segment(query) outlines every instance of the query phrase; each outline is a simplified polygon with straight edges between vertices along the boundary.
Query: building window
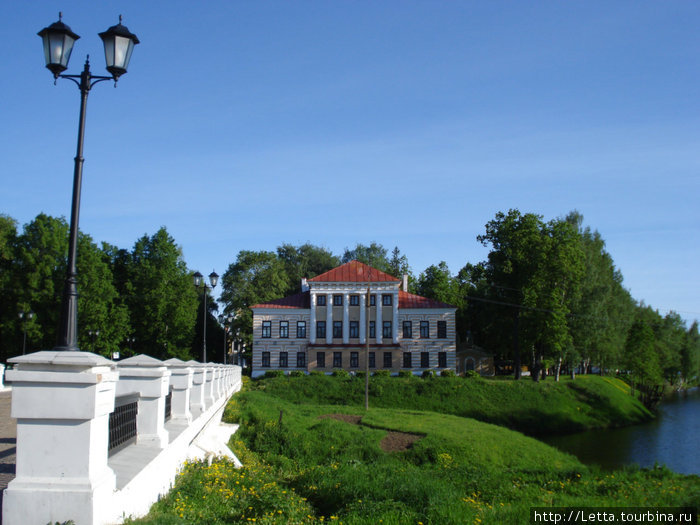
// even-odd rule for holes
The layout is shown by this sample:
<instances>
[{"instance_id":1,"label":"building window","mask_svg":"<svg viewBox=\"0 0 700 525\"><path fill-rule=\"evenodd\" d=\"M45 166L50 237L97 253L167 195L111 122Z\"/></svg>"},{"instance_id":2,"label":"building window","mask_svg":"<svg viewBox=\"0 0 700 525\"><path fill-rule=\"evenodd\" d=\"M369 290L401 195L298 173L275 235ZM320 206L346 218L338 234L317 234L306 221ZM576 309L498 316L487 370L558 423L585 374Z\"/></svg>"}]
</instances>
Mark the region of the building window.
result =
<instances>
[{"instance_id":1,"label":"building window","mask_svg":"<svg viewBox=\"0 0 700 525\"><path fill-rule=\"evenodd\" d=\"M326 336L326 322L324 321L317 321L316 328L316 337L319 338L325 338Z\"/></svg>"},{"instance_id":2,"label":"building window","mask_svg":"<svg viewBox=\"0 0 700 525\"><path fill-rule=\"evenodd\" d=\"M325 368L325 352L317 352L316 357L316 367L319 368Z\"/></svg>"},{"instance_id":3,"label":"building window","mask_svg":"<svg viewBox=\"0 0 700 525\"><path fill-rule=\"evenodd\" d=\"M350 357L350 367L353 368L358 368L359 366L359 353L357 352L351 352Z\"/></svg>"},{"instance_id":4,"label":"building window","mask_svg":"<svg viewBox=\"0 0 700 525\"><path fill-rule=\"evenodd\" d=\"M262 352L262 367L270 367L270 352Z\"/></svg>"},{"instance_id":5,"label":"building window","mask_svg":"<svg viewBox=\"0 0 700 525\"><path fill-rule=\"evenodd\" d=\"M359 295L351 295L350 298L350 305L353 306L359 306Z\"/></svg>"},{"instance_id":6,"label":"building window","mask_svg":"<svg viewBox=\"0 0 700 525\"><path fill-rule=\"evenodd\" d=\"M326 304L326 295L316 295L316 302L317 306L325 306Z\"/></svg>"},{"instance_id":7,"label":"building window","mask_svg":"<svg viewBox=\"0 0 700 525\"><path fill-rule=\"evenodd\" d=\"M446 368L447 366L447 353L445 352L438 352L438 367L441 368Z\"/></svg>"},{"instance_id":8,"label":"building window","mask_svg":"<svg viewBox=\"0 0 700 525\"><path fill-rule=\"evenodd\" d=\"M390 294L383 294L382 297L382 305L385 306L391 306L392 304L392 295Z\"/></svg>"},{"instance_id":9,"label":"building window","mask_svg":"<svg viewBox=\"0 0 700 525\"><path fill-rule=\"evenodd\" d=\"M349 328L349 337L352 338L359 338L359 322L357 321L350 321Z\"/></svg>"},{"instance_id":10,"label":"building window","mask_svg":"<svg viewBox=\"0 0 700 525\"><path fill-rule=\"evenodd\" d=\"M404 339L408 339L412 338L412 321L408 320L404 320L406 321L403 321L403 337Z\"/></svg>"},{"instance_id":11,"label":"building window","mask_svg":"<svg viewBox=\"0 0 700 525\"><path fill-rule=\"evenodd\" d=\"M262 338L270 338L271 336L271 321L263 321L262 324Z\"/></svg>"},{"instance_id":12,"label":"building window","mask_svg":"<svg viewBox=\"0 0 700 525\"><path fill-rule=\"evenodd\" d=\"M279 366L280 368L284 368L288 367L288 353L286 352L280 352L279 357Z\"/></svg>"},{"instance_id":13,"label":"building window","mask_svg":"<svg viewBox=\"0 0 700 525\"><path fill-rule=\"evenodd\" d=\"M333 321L333 338L342 338L342 328L343 322L341 321Z\"/></svg>"},{"instance_id":14,"label":"building window","mask_svg":"<svg viewBox=\"0 0 700 525\"><path fill-rule=\"evenodd\" d=\"M282 338L288 338L289 336L289 322L287 321L280 321L279 330L279 337Z\"/></svg>"},{"instance_id":15,"label":"building window","mask_svg":"<svg viewBox=\"0 0 700 525\"><path fill-rule=\"evenodd\" d=\"M343 295L333 295L333 305L336 306L342 306L343 304Z\"/></svg>"},{"instance_id":16,"label":"building window","mask_svg":"<svg viewBox=\"0 0 700 525\"><path fill-rule=\"evenodd\" d=\"M297 352L296 357L297 364L297 368L305 368L306 366L306 353L304 352Z\"/></svg>"},{"instance_id":17,"label":"building window","mask_svg":"<svg viewBox=\"0 0 700 525\"><path fill-rule=\"evenodd\" d=\"M429 338L430 336L429 321L421 321L420 324L420 338Z\"/></svg>"},{"instance_id":18,"label":"building window","mask_svg":"<svg viewBox=\"0 0 700 525\"><path fill-rule=\"evenodd\" d=\"M390 352L383 352L383 367L386 368L392 368L392 353Z\"/></svg>"},{"instance_id":19,"label":"building window","mask_svg":"<svg viewBox=\"0 0 700 525\"><path fill-rule=\"evenodd\" d=\"M333 352L333 367L336 368L342 368L342 352Z\"/></svg>"},{"instance_id":20,"label":"building window","mask_svg":"<svg viewBox=\"0 0 700 525\"><path fill-rule=\"evenodd\" d=\"M382 334L383 338L391 338L392 336L392 321L383 321Z\"/></svg>"},{"instance_id":21,"label":"building window","mask_svg":"<svg viewBox=\"0 0 700 525\"><path fill-rule=\"evenodd\" d=\"M409 352L404 352L403 355L403 368L412 368L412 354Z\"/></svg>"},{"instance_id":22,"label":"building window","mask_svg":"<svg viewBox=\"0 0 700 525\"><path fill-rule=\"evenodd\" d=\"M297 322L296 333L296 337L299 338L306 338L306 322L304 321L299 321Z\"/></svg>"},{"instance_id":23,"label":"building window","mask_svg":"<svg viewBox=\"0 0 700 525\"><path fill-rule=\"evenodd\" d=\"M370 321L369 324L369 337L371 338L375 338L376 336L376 322L374 321Z\"/></svg>"},{"instance_id":24,"label":"building window","mask_svg":"<svg viewBox=\"0 0 700 525\"><path fill-rule=\"evenodd\" d=\"M375 294L371 294L370 297L370 306L376 306L376 296Z\"/></svg>"},{"instance_id":25,"label":"building window","mask_svg":"<svg viewBox=\"0 0 700 525\"><path fill-rule=\"evenodd\" d=\"M429 356L429 352L421 352L421 368L428 368L430 367Z\"/></svg>"},{"instance_id":26,"label":"building window","mask_svg":"<svg viewBox=\"0 0 700 525\"><path fill-rule=\"evenodd\" d=\"M448 338L447 337L447 325L446 321L438 321L437 324L437 338L444 339Z\"/></svg>"},{"instance_id":27,"label":"building window","mask_svg":"<svg viewBox=\"0 0 700 525\"><path fill-rule=\"evenodd\" d=\"M369 368L376 368L376 365L375 352L370 352L369 355Z\"/></svg>"}]
</instances>

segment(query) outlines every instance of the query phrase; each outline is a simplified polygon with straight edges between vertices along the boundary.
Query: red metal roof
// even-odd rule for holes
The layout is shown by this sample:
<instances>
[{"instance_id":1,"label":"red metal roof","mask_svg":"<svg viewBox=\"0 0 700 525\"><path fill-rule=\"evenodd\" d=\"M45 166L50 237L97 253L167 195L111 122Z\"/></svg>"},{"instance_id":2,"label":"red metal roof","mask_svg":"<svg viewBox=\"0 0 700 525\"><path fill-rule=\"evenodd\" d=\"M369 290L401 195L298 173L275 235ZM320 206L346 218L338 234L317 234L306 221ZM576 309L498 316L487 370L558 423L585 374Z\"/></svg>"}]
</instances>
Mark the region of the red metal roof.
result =
<instances>
[{"instance_id":1,"label":"red metal roof","mask_svg":"<svg viewBox=\"0 0 700 525\"><path fill-rule=\"evenodd\" d=\"M372 282L400 282L400 280L388 274L356 260L351 261L308 280L310 282L367 282L368 280Z\"/></svg>"},{"instance_id":2,"label":"red metal roof","mask_svg":"<svg viewBox=\"0 0 700 525\"><path fill-rule=\"evenodd\" d=\"M299 308L306 309L310 308L310 293L307 291L271 301L267 303L256 304L249 308L271 308L286 309Z\"/></svg>"},{"instance_id":3,"label":"red metal roof","mask_svg":"<svg viewBox=\"0 0 700 525\"><path fill-rule=\"evenodd\" d=\"M456 308L453 306L436 300L413 294L400 290L399 293L399 308Z\"/></svg>"}]
</instances>

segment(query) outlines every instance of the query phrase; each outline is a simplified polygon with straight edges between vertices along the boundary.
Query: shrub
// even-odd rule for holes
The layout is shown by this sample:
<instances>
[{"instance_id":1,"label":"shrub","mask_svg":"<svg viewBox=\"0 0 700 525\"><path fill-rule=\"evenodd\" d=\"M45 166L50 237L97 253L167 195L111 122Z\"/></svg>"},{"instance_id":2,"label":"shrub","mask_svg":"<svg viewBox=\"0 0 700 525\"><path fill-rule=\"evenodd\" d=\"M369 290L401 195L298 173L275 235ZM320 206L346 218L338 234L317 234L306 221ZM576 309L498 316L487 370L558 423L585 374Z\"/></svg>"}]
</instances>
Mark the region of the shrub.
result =
<instances>
[{"instance_id":1,"label":"shrub","mask_svg":"<svg viewBox=\"0 0 700 525\"><path fill-rule=\"evenodd\" d=\"M456 375L455 371L452 369L445 369L440 372L440 376L443 377L455 377Z\"/></svg>"},{"instance_id":2,"label":"shrub","mask_svg":"<svg viewBox=\"0 0 700 525\"><path fill-rule=\"evenodd\" d=\"M309 372L310 377L311 376L325 376L325 374L323 371L317 370L313 370Z\"/></svg>"},{"instance_id":3,"label":"shrub","mask_svg":"<svg viewBox=\"0 0 700 525\"><path fill-rule=\"evenodd\" d=\"M299 370L291 370L289 374L290 377L302 377L306 374L303 371Z\"/></svg>"},{"instance_id":4,"label":"shrub","mask_svg":"<svg viewBox=\"0 0 700 525\"><path fill-rule=\"evenodd\" d=\"M400 370L398 374L399 377L406 378L411 378L414 376L413 375L412 371L408 370Z\"/></svg>"},{"instance_id":5,"label":"shrub","mask_svg":"<svg viewBox=\"0 0 700 525\"><path fill-rule=\"evenodd\" d=\"M464 373L464 378L467 379L480 379L481 377L479 373L474 370L469 370Z\"/></svg>"},{"instance_id":6,"label":"shrub","mask_svg":"<svg viewBox=\"0 0 700 525\"><path fill-rule=\"evenodd\" d=\"M284 377L285 375L284 371L280 370L267 370L264 375L265 378L273 378Z\"/></svg>"},{"instance_id":7,"label":"shrub","mask_svg":"<svg viewBox=\"0 0 700 525\"><path fill-rule=\"evenodd\" d=\"M434 378L436 375L434 370L424 370L421 376L423 378Z\"/></svg>"},{"instance_id":8,"label":"shrub","mask_svg":"<svg viewBox=\"0 0 700 525\"><path fill-rule=\"evenodd\" d=\"M332 373L333 378L334 377L343 378L349 378L350 375L348 371L343 369L334 369Z\"/></svg>"},{"instance_id":9,"label":"shrub","mask_svg":"<svg viewBox=\"0 0 700 525\"><path fill-rule=\"evenodd\" d=\"M356 371L355 373L355 377L364 379L365 377L365 371Z\"/></svg>"},{"instance_id":10,"label":"shrub","mask_svg":"<svg viewBox=\"0 0 700 525\"><path fill-rule=\"evenodd\" d=\"M390 370L376 370L373 375L376 377L389 377L392 375L391 374Z\"/></svg>"}]
</instances>

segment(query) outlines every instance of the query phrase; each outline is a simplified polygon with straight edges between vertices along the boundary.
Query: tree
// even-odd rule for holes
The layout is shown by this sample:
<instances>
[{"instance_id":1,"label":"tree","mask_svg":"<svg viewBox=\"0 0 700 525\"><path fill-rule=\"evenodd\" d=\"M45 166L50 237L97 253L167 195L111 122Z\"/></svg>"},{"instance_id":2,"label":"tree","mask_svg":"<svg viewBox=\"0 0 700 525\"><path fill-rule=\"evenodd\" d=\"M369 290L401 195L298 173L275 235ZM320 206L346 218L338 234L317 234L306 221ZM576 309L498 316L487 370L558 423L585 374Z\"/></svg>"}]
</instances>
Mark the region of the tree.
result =
<instances>
[{"instance_id":1,"label":"tree","mask_svg":"<svg viewBox=\"0 0 700 525\"><path fill-rule=\"evenodd\" d=\"M696 319L692 324L685 335L683 344L681 348L681 375L683 382L687 385L698 384L700 381L700 334L698 328L698 323Z\"/></svg>"},{"instance_id":2,"label":"tree","mask_svg":"<svg viewBox=\"0 0 700 525\"><path fill-rule=\"evenodd\" d=\"M653 329L642 319L637 319L630 328L625 345L625 361L634 385L640 392L642 396L642 402L649 408L656 404L660 395L660 390L663 383L663 376L658 354L655 350L655 339Z\"/></svg>"},{"instance_id":3,"label":"tree","mask_svg":"<svg viewBox=\"0 0 700 525\"><path fill-rule=\"evenodd\" d=\"M339 258L326 249L307 243L298 247L289 244L284 244L277 248L277 257L283 262L285 271L289 282L289 286L284 295L290 295L301 291L301 278L312 278L336 267L340 265Z\"/></svg>"},{"instance_id":4,"label":"tree","mask_svg":"<svg viewBox=\"0 0 700 525\"><path fill-rule=\"evenodd\" d=\"M251 306L283 297L292 285L286 271L285 264L274 252L264 251L250 251L244 250L239 252L235 263L230 264L222 278L222 290L221 299L225 305L224 313L235 317L233 324L233 332L238 332L248 348L252 346L252 315Z\"/></svg>"},{"instance_id":5,"label":"tree","mask_svg":"<svg viewBox=\"0 0 700 525\"><path fill-rule=\"evenodd\" d=\"M194 286L191 274L188 270L182 256L182 252L165 228L161 227L153 236L144 235L135 243L129 264L129 277L132 293L127 299L138 353L144 353L160 359L174 357L186 360L191 358L191 350L197 316L197 292Z\"/></svg>"},{"instance_id":6,"label":"tree","mask_svg":"<svg viewBox=\"0 0 700 525\"><path fill-rule=\"evenodd\" d=\"M16 221L7 215L0 214L0 361L5 362L8 357L9 348L17 348L17 314L15 310L16 300L16 290L14 289L12 268L14 257L14 250L17 236Z\"/></svg>"},{"instance_id":7,"label":"tree","mask_svg":"<svg viewBox=\"0 0 700 525\"><path fill-rule=\"evenodd\" d=\"M394 247L392 251L391 257L388 262L388 273L400 279L402 279L404 275L408 275L409 289L404 291L414 291L415 285L413 284L415 280L410 266L407 257L401 253L398 247Z\"/></svg>"},{"instance_id":8,"label":"tree","mask_svg":"<svg viewBox=\"0 0 700 525\"><path fill-rule=\"evenodd\" d=\"M346 263L352 260L357 260L386 273L390 273L392 269L387 253L387 249L380 244L372 242L369 246L359 243L351 250L346 248L341 260L342 263ZM400 275L394 276L401 279Z\"/></svg>"},{"instance_id":9,"label":"tree","mask_svg":"<svg viewBox=\"0 0 700 525\"><path fill-rule=\"evenodd\" d=\"M446 262L442 261L437 265L431 265L423 272L419 276L416 288L418 294L433 299L452 305L456 307L461 307L463 302L460 291L459 283L451 274Z\"/></svg>"}]
</instances>

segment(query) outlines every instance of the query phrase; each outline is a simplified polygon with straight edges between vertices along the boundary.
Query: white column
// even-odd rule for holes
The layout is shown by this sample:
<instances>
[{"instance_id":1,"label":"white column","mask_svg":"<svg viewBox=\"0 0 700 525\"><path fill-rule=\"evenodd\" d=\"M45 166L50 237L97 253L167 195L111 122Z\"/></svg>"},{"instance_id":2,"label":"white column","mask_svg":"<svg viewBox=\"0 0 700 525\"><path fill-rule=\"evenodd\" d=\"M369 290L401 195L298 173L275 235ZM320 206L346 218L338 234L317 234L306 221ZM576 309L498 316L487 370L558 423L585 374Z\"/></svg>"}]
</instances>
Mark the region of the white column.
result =
<instances>
[{"instance_id":1,"label":"white column","mask_svg":"<svg viewBox=\"0 0 700 525\"><path fill-rule=\"evenodd\" d=\"M377 292L375 301L376 307L376 324L375 328L376 334L376 344L382 344L382 313L383 307L382 305L381 294Z\"/></svg>"},{"instance_id":2,"label":"white column","mask_svg":"<svg viewBox=\"0 0 700 525\"><path fill-rule=\"evenodd\" d=\"M311 292L310 293L310 326L308 327L309 343L312 344L316 344L316 294Z\"/></svg>"},{"instance_id":3,"label":"white column","mask_svg":"<svg viewBox=\"0 0 700 525\"><path fill-rule=\"evenodd\" d=\"M108 465L109 415L114 409L115 387L118 377L114 363L93 353L74 351L42 351L8 360L16 366L7 372L7 380L12 383L11 416L17 419L16 476L9 484L4 493L2 518L5 525L43 524L73 520L78 524L104 524L112 508L112 500L116 485L116 476Z\"/></svg>"},{"instance_id":4,"label":"white column","mask_svg":"<svg viewBox=\"0 0 700 525\"><path fill-rule=\"evenodd\" d=\"M176 358L165 360L165 363L171 371L171 376L170 380L172 389L171 412L171 420L179 420L188 423L192 422L192 415L190 411L190 399L193 382L193 369L182 361Z\"/></svg>"},{"instance_id":5,"label":"white column","mask_svg":"<svg viewBox=\"0 0 700 525\"><path fill-rule=\"evenodd\" d=\"M0 389L4 388L3 387L3 382L5 367L3 364L0 364Z\"/></svg>"},{"instance_id":6,"label":"white column","mask_svg":"<svg viewBox=\"0 0 700 525\"><path fill-rule=\"evenodd\" d=\"M190 409L195 420L198 417L208 408L204 399L204 389L203 387L205 374L203 365L195 361L192 360L185 363L193 368L193 381L190 399Z\"/></svg>"},{"instance_id":7,"label":"white column","mask_svg":"<svg viewBox=\"0 0 700 525\"><path fill-rule=\"evenodd\" d=\"M343 344L349 344L349 293L345 293L343 297L343 328L342 332L343 338Z\"/></svg>"},{"instance_id":8,"label":"white column","mask_svg":"<svg viewBox=\"0 0 700 525\"><path fill-rule=\"evenodd\" d=\"M169 441L169 435L164 426L165 406L165 398L168 393L171 373L162 361L145 355L138 355L119 362L117 366L120 376L116 389L116 397L139 392L137 423L137 443L160 448L165 448Z\"/></svg>"},{"instance_id":9,"label":"white column","mask_svg":"<svg viewBox=\"0 0 700 525\"><path fill-rule=\"evenodd\" d=\"M399 294L395 293L392 298L393 318L392 323L392 327L393 343L396 344L399 342L398 312Z\"/></svg>"},{"instance_id":10,"label":"white column","mask_svg":"<svg viewBox=\"0 0 700 525\"><path fill-rule=\"evenodd\" d=\"M214 384L214 370L213 366L209 364L205 364L204 367L205 373L203 387L203 392L205 404L207 408L213 406L215 399L213 388Z\"/></svg>"},{"instance_id":11,"label":"white column","mask_svg":"<svg viewBox=\"0 0 700 525\"><path fill-rule=\"evenodd\" d=\"M362 293L360 296L360 314L359 327L360 343L365 345L366 341L366 321L367 323L366 314L366 294Z\"/></svg>"},{"instance_id":12,"label":"white column","mask_svg":"<svg viewBox=\"0 0 700 525\"><path fill-rule=\"evenodd\" d=\"M333 307L332 294L327 294L326 299L326 344L332 344L333 338Z\"/></svg>"}]
</instances>

